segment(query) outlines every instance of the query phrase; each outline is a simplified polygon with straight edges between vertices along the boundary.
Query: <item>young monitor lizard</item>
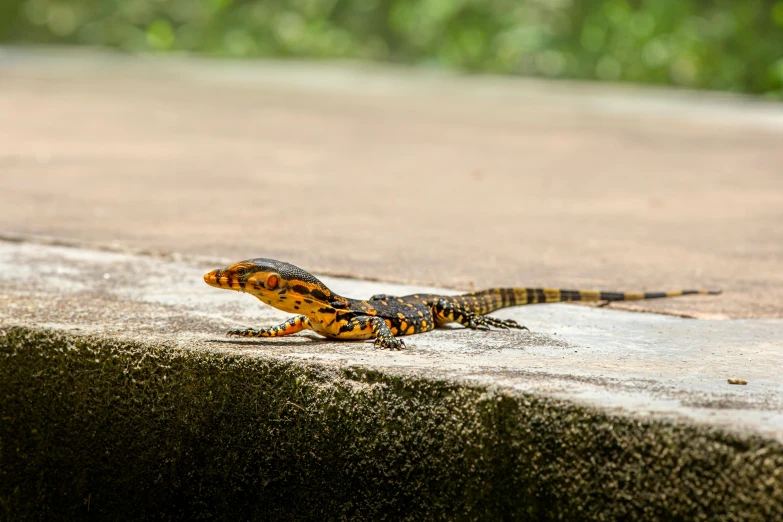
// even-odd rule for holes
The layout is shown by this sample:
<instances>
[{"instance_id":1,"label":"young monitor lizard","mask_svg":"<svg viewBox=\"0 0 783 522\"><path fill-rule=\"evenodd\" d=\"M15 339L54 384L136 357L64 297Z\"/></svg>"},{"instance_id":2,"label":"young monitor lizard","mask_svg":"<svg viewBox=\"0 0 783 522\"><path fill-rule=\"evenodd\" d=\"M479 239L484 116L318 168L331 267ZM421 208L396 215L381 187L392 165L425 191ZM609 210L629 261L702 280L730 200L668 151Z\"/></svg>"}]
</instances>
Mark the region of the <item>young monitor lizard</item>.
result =
<instances>
[{"instance_id":1,"label":"young monitor lizard","mask_svg":"<svg viewBox=\"0 0 783 522\"><path fill-rule=\"evenodd\" d=\"M367 300L356 300L335 294L310 273L290 264L270 259L258 258L240 262L226 268L210 271L203 278L210 286L250 293L269 305L286 312L300 314L281 324L270 328L237 330L228 331L228 335L250 337L278 337L309 329L327 337L338 339L374 339L377 348L404 349L403 341L395 337L425 332L447 323L456 322L473 329L506 328L528 329L512 320L502 320L485 315L499 309L528 304L579 301L624 301L670 297L694 294L719 294L721 291L685 290L662 292L607 292L587 290L566 290L542 288L494 288L457 296L443 296L428 294L417 294L400 297L376 295Z\"/></svg>"}]
</instances>

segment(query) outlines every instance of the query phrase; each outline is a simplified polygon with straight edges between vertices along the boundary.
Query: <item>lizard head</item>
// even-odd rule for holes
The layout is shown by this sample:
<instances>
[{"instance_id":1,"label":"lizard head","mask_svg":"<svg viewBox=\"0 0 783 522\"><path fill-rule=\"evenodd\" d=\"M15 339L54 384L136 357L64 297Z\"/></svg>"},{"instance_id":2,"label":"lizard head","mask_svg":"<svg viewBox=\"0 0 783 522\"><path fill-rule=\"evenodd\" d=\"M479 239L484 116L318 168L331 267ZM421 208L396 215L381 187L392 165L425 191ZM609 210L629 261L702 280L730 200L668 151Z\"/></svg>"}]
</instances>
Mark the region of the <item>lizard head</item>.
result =
<instances>
[{"instance_id":1,"label":"lizard head","mask_svg":"<svg viewBox=\"0 0 783 522\"><path fill-rule=\"evenodd\" d=\"M225 268L214 270L204 275L204 279L207 284L214 287L250 293L262 301L278 309L293 313L306 313L312 308L327 305L337 297L319 280L307 272L291 264L270 259L257 258L239 262Z\"/></svg>"}]
</instances>

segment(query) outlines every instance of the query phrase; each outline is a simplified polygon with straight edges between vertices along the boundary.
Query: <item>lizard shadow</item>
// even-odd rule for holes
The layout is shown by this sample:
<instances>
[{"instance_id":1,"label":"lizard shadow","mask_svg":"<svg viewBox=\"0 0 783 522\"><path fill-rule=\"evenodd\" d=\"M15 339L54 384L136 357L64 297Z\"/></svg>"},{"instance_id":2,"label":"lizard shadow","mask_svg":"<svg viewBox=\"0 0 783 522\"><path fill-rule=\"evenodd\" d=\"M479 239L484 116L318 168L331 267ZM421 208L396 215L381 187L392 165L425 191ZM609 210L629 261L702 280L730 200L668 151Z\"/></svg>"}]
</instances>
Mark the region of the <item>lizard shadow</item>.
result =
<instances>
[{"instance_id":1,"label":"lizard shadow","mask_svg":"<svg viewBox=\"0 0 783 522\"><path fill-rule=\"evenodd\" d=\"M258 338L236 339L211 339L205 340L206 343L215 344L227 344L243 346L267 346L271 347L275 346L296 347L329 344L336 340L320 337L304 335L289 339L268 339Z\"/></svg>"}]
</instances>

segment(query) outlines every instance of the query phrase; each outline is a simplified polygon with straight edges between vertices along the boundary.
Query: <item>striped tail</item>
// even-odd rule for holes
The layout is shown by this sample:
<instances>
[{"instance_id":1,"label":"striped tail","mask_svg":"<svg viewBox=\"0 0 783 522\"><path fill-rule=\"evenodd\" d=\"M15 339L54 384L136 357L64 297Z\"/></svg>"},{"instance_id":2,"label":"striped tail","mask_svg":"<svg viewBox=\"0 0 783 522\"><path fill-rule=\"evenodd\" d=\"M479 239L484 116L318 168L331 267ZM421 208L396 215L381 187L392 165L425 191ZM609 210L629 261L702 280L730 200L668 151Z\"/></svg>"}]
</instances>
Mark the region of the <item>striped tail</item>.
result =
<instances>
[{"instance_id":1,"label":"striped tail","mask_svg":"<svg viewBox=\"0 0 783 522\"><path fill-rule=\"evenodd\" d=\"M530 304L580 301L587 302L595 302L630 301L665 298L689 295L719 295L722 291L696 290L682 290L658 292L609 292L590 290L572 290L541 288L494 288L460 296L456 299L464 306L479 314L485 314L503 308Z\"/></svg>"}]
</instances>

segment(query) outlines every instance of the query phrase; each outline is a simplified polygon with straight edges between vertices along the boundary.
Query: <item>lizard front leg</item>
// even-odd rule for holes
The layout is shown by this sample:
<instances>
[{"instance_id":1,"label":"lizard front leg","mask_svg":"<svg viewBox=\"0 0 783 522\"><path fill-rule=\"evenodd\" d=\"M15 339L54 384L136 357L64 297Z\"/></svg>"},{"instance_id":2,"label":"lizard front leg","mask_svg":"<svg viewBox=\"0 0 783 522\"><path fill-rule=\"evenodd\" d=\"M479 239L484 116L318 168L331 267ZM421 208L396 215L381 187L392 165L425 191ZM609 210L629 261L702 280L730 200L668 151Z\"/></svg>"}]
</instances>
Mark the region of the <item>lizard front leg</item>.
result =
<instances>
[{"instance_id":1,"label":"lizard front leg","mask_svg":"<svg viewBox=\"0 0 783 522\"><path fill-rule=\"evenodd\" d=\"M475 313L457 304L451 303L441 298L433 307L433 315L438 325L442 325L451 322L457 322L466 327L473 329L487 329L494 327L504 329L512 328L528 330L528 328L519 324L513 320L503 320L487 316L483 316Z\"/></svg>"},{"instance_id":2,"label":"lizard front leg","mask_svg":"<svg viewBox=\"0 0 783 522\"><path fill-rule=\"evenodd\" d=\"M227 336L256 337L276 337L294 334L304 329L312 329L309 318L303 315L299 315L290 319L282 324L268 328L256 330L252 329L234 330L227 332Z\"/></svg>"},{"instance_id":3,"label":"lizard front leg","mask_svg":"<svg viewBox=\"0 0 783 522\"><path fill-rule=\"evenodd\" d=\"M395 350L400 350L405 348L405 345L403 341L394 337L387 323L382 319L378 317L370 317L369 319L375 338L374 344L376 348L383 348Z\"/></svg>"}]
</instances>

